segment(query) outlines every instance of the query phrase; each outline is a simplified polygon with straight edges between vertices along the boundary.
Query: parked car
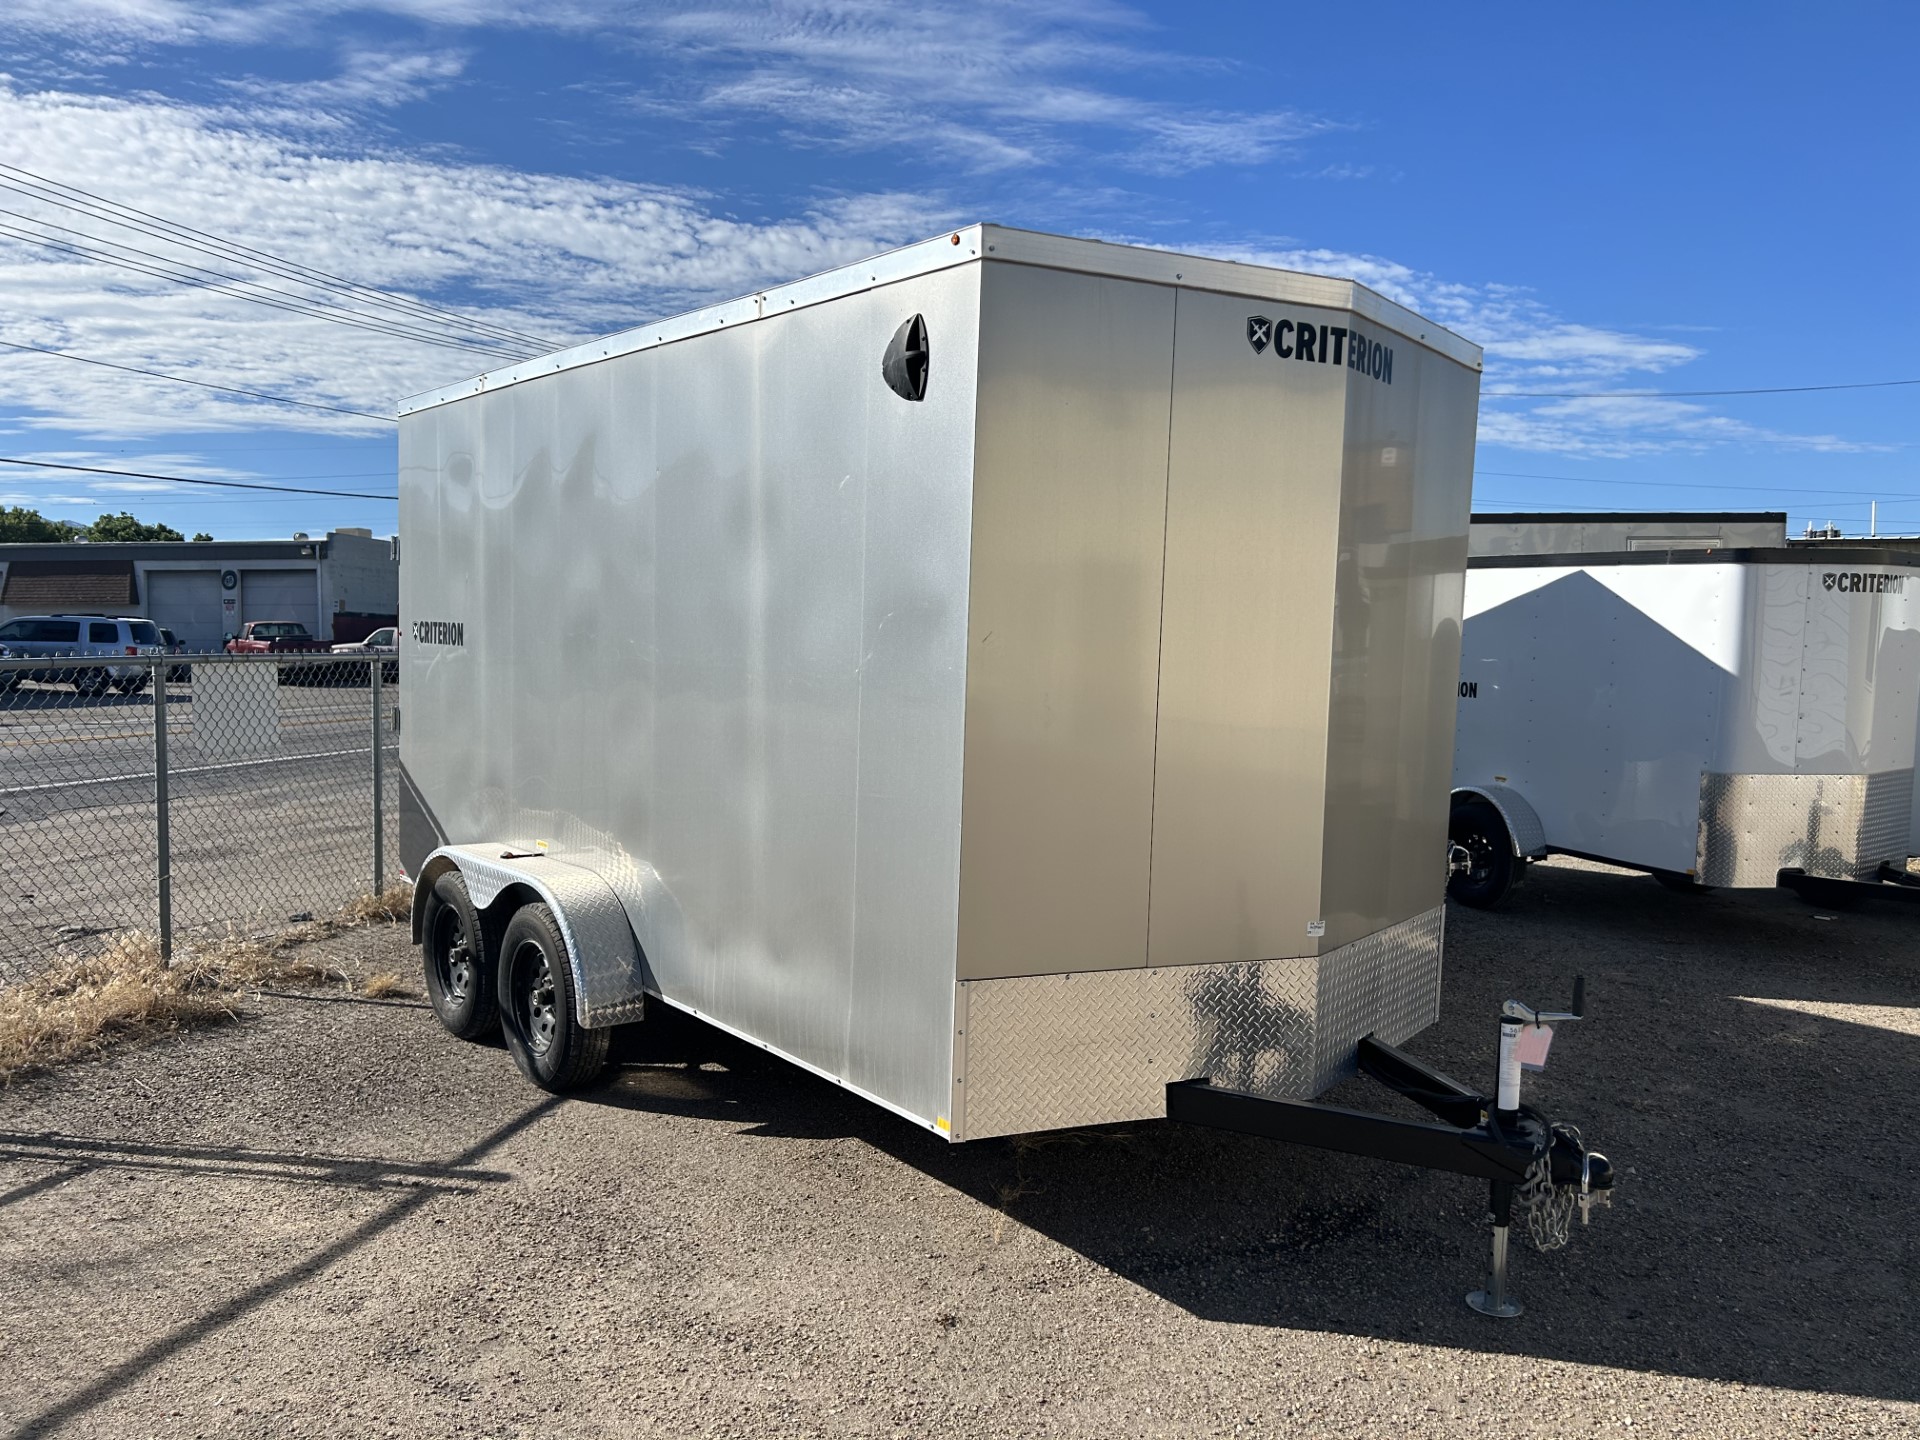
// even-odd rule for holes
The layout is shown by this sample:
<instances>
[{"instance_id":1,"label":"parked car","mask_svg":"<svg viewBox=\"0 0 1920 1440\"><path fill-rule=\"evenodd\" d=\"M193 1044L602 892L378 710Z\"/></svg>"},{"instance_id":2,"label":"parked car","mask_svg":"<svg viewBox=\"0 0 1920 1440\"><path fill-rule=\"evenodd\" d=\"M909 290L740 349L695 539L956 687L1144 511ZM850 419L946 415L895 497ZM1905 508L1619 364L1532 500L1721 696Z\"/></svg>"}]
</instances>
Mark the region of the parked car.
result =
<instances>
[{"instance_id":1,"label":"parked car","mask_svg":"<svg viewBox=\"0 0 1920 1440\"><path fill-rule=\"evenodd\" d=\"M164 653L159 628L145 618L71 614L19 617L0 627L0 646L20 659L134 657L158 656ZM0 691L11 690L27 678L40 683L70 683L83 693L98 695L113 687L128 695L142 690L151 680L150 666L136 665L90 665L71 668L0 669Z\"/></svg>"},{"instance_id":2,"label":"parked car","mask_svg":"<svg viewBox=\"0 0 1920 1440\"><path fill-rule=\"evenodd\" d=\"M183 656L189 653L188 647L168 628L162 626L160 632L165 650L171 656ZM184 663L169 664L167 675L168 683L184 683L191 680L191 665Z\"/></svg>"},{"instance_id":3,"label":"parked car","mask_svg":"<svg viewBox=\"0 0 1920 1440\"><path fill-rule=\"evenodd\" d=\"M299 653L327 653L330 645L311 634L302 623L295 621L248 621L240 633L228 639L224 650L232 654Z\"/></svg>"},{"instance_id":4,"label":"parked car","mask_svg":"<svg viewBox=\"0 0 1920 1440\"><path fill-rule=\"evenodd\" d=\"M398 631L396 627L385 627L374 631L360 641L335 644L331 647L331 653L338 656L381 655L393 657L382 663L382 683L396 683L398 679Z\"/></svg>"}]
</instances>

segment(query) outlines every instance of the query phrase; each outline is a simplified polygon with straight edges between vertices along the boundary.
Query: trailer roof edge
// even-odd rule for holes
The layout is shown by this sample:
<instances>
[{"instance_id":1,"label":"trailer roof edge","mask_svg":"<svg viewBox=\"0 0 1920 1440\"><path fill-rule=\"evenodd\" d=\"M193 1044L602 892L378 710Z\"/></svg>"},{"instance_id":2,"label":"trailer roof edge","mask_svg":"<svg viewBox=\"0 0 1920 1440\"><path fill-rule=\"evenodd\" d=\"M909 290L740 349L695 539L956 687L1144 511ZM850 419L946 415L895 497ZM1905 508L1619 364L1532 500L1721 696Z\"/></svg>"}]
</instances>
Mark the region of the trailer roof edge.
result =
<instances>
[{"instance_id":1,"label":"trailer roof edge","mask_svg":"<svg viewBox=\"0 0 1920 1440\"><path fill-rule=\"evenodd\" d=\"M1574 569L1621 565L1652 565L1758 563L1878 565L1909 569L1920 568L1920 548L1903 550L1865 544L1855 546L1801 543L1785 546L1591 552L1558 554L1501 554L1470 556L1468 569Z\"/></svg>"},{"instance_id":2,"label":"trailer roof edge","mask_svg":"<svg viewBox=\"0 0 1920 1440\"><path fill-rule=\"evenodd\" d=\"M1471 513L1471 522L1475 524L1518 523L1617 523L1622 524L1692 522L1700 523L1736 521L1786 524L1788 511L1478 511Z\"/></svg>"},{"instance_id":3,"label":"trailer roof edge","mask_svg":"<svg viewBox=\"0 0 1920 1440\"><path fill-rule=\"evenodd\" d=\"M1245 296L1255 299L1348 310L1476 371L1482 367L1482 348L1356 281L1104 241L1064 237L988 224L973 224L802 279L628 329L415 395L396 406L400 417L543 376L650 349L892 283L988 259Z\"/></svg>"}]
</instances>

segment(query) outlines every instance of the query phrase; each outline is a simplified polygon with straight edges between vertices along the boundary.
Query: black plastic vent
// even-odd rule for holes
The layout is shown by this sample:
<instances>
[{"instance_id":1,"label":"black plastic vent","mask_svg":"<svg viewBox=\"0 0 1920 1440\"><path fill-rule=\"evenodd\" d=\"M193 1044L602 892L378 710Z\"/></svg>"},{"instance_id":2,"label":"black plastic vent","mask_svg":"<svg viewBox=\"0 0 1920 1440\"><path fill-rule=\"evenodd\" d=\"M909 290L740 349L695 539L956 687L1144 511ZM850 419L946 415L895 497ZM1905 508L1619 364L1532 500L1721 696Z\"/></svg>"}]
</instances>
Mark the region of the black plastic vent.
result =
<instances>
[{"instance_id":1,"label":"black plastic vent","mask_svg":"<svg viewBox=\"0 0 1920 1440\"><path fill-rule=\"evenodd\" d=\"M917 402L924 399L928 382L930 363L930 346L926 323L921 315L915 314L900 325L888 346L882 362L882 374L887 386L904 399Z\"/></svg>"}]
</instances>

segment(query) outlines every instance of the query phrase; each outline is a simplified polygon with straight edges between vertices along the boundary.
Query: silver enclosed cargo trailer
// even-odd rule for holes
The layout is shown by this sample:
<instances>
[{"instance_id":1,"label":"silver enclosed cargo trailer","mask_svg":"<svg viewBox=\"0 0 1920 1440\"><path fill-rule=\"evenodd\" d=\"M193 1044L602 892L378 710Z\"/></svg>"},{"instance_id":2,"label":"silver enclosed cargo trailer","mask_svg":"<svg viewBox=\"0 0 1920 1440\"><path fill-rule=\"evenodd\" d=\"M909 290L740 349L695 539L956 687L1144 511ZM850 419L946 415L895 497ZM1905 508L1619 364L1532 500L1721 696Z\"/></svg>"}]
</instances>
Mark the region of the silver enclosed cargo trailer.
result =
<instances>
[{"instance_id":1,"label":"silver enclosed cargo trailer","mask_svg":"<svg viewBox=\"0 0 1920 1440\"><path fill-rule=\"evenodd\" d=\"M754 1041L954 1140L1164 1115L1169 1082L1202 1079L1262 1097L1311 1097L1354 1071L1362 1036L1395 1045L1434 1021L1440 975L1445 835L1479 365L1476 347L1350 281L981 226L424 395L401 408L404 843L435 1002L454 1029L484 1029L497 996L515 1056L541 1084L581 1079L604 1054L603 1030L663 1001Z\"/></svg>"}]
</instances>

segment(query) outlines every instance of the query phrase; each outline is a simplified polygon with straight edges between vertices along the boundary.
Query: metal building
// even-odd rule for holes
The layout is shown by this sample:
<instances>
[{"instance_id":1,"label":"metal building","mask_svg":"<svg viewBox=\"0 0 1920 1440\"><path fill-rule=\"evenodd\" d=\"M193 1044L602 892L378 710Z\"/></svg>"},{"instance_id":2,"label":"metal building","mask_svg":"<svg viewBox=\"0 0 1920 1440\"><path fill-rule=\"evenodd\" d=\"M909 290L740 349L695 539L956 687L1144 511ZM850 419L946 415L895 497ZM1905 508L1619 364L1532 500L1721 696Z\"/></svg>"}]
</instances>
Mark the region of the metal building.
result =
<instances>
[{"instance_id":1,"label":"metal building","mask_svg":"<svg viewBox=\"0 0 1920 1440\"><path fill-rule=\"evenodd\" d=\"M347 528L279 541L160 542L0 544L0 623L25 614L94 613L144 616L169 629L193 652L215 651L249 620L296 620L320 638L355 639L381 623L392 623L398 612L398 560L393 540L374 537L370 530Z\"/></svg>"}]
</instances>

